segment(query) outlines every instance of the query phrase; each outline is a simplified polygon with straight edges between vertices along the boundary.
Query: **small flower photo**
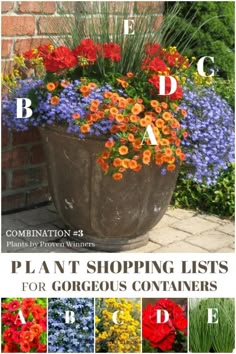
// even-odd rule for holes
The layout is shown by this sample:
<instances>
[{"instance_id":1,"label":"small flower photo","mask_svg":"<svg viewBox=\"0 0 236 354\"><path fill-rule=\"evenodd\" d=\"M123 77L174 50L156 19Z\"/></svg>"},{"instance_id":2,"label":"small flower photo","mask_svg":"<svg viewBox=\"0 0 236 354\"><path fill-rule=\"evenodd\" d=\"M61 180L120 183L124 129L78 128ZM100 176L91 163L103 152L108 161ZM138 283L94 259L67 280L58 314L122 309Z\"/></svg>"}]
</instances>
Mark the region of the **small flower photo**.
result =
<instances>
[{"instance_id":1,"label":"small flower photo","mask_svg":"<svg viewBox=\"0 0 236 354\"><path fill-rule=\"evenodd\" d=\"M167 298L159 299L150 298L148 299L142 299L142 352L145 353L180 352L182 353L187 352L187 328L188 324L187 319L187 299L165 299Z\"/></svg>"},{"instance_id":2,"label":"small flower photo","mask_svg":"<svg viewBox=\"0 0 236 354\"><path fill-rule=\"evenodd\" d=\"M189 348L192 353L232 353L235 347L235 303L233 298L208 298L196 299L190 299L189 320Z\"/></svg>"},{"instance_id":3,"label":"small flower photo","mask_svg":"<svg viewBox=\"0 0 236 354\"><path fill-rule=\"evenodd\" d=\"M16 352L21 353L29 353L33 352L42 353L46 353L47 349L47 300L43 298L2 298L2 353L12 353Z\"/></svg>"},{"instance_id":4,"label":"small flower photo","mask_svg":"<svg viewBox=\"0 0 236 354\"><path fill-rule=\"evenodd\" d=\"M140 299L116 298L98 298L96 301L96 314L95 318L96 328L95 332L96 334L96 352L103 353L101 352L118 353L137 353L141 351L141 303Z\"/></svg>"},{"instance_id":5,"label":"small flower photo","mask_svg":"<svg viewBox=\"0 0 236 354\"><path fill-rule=\"evenodd\" d=\"M53 298L49 299L48 322L48 352L53 353L59 352L62 353L89 353L94 352L94 300L89 298Z\"/></svg>"}]
</instances>

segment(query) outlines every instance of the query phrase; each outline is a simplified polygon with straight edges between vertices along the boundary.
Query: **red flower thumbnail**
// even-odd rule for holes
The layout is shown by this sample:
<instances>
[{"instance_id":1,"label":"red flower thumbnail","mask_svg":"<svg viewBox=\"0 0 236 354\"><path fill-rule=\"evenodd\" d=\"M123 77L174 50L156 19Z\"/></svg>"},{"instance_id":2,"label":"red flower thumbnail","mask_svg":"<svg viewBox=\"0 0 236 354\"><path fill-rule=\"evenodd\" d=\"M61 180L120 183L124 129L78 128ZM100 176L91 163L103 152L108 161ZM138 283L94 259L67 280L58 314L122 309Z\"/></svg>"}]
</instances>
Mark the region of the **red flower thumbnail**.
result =
<instances>
[{"instance_id":1,"label":"red flower thumbnail","mask_svg":"<svg viewBox=\"0 0 236 354\"><path fill-rule=\"evenodd\" d=\"M83 57L87 59L91 62L95 62L97 57L97 47L95 43L94 43L92 39L88 38L88 39L81 40L80 45L77 46L73 51L74 55L77 56Z\"/></svg>"},{"instance_id":2,"label":"red flower thumbnail","mask_svg":"<svg viewBox=\"0 0 236 354\"><path fill-rule=\"evenodd\" d=\"M121 58L120 47L118 44L111 42L104 44L102 49L104 58L107 58L113 61L119 62Z\"/></svg>"},{"instance_id":3,"label":"red flower thumbnail","mask_svg":"<svg viewBox=\"0 0 236 354\"><path fill-rule=\"evenodd\" d=\"M57 72L64 69L69 68L71 68L77 65L77 59L73 53L70 49L64 46L59 46L61 47L56 48L44 58L44 64L47 71L52 72Z\"/></svg>"}]
</instances>

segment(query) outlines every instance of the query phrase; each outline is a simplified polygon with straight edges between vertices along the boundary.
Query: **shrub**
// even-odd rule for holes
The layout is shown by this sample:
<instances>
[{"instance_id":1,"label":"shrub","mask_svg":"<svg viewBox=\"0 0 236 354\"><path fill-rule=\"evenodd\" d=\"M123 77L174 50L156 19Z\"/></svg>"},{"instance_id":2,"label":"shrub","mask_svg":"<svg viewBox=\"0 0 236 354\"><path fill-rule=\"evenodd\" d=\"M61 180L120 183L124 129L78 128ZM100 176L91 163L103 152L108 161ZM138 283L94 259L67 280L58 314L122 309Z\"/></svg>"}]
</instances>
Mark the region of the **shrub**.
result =
<instances>
[{"instance_id":1,"label":"shrub","mask_svg":"<svg viewBox=\"0 0 236 354\"><path fill-rule=\"evenodd\" d=\"M185 2L179 2L175 20L174 33L170 30L166 38L166 44L171 45L176 45L181 49L187 46L187 48L183 53L188 56L202 57L206 55L213 56L215 59L214 67L218 69L221 76L227 79L233 79L234 75L234 1L229 1L225 2L221 1L199 1L195 2L187 1ZM169 8L175 6L173 3L167 3L167 13ZM180 46L182 42L182 48Z\"/></svg>"}]
</instances>

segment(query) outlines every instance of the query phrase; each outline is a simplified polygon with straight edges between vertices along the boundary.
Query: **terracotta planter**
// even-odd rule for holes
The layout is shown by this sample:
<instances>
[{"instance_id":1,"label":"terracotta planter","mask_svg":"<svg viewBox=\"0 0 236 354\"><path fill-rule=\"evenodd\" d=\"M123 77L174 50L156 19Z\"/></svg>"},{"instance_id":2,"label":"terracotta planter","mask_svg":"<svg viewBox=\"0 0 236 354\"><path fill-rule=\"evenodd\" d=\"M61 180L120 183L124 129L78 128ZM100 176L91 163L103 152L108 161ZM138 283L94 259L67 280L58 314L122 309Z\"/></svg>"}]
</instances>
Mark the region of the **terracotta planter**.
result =
<instances>
[{"instance_id":1,"label":"terracotta planter","mask_svg":"<svg viewBox=\"0 0 236 354\"><path fill-rule=\"evenodd\" d=\"M132 249L145 245L148 241L148 231L156 225L164 214L169 204L175 185L178 173L177 171L161 175L161 168L155 165L145 167L138 174L131 171L125 173L123 180L115 181L109 176L104 174L96 161L97 154L103 150L105 140L93 138L80 140L75 136L67 133L63 127L48 127L39 129L44 142L45 154L47 159L49 180L49 186L54 202L59 214L65 223L72 229L83 230L85 235L82 241L94 242L97 249L105 251L118 251Z\"/></svg>"}]
</instances>

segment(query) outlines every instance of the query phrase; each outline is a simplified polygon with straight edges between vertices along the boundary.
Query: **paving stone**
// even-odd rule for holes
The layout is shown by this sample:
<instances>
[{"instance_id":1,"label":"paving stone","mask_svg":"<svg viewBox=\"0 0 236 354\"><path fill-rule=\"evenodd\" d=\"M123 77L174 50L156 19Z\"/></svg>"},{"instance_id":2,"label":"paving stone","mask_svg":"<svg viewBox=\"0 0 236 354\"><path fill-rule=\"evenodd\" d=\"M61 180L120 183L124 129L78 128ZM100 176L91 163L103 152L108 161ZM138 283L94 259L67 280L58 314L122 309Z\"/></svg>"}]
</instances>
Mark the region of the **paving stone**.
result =
<instances>
[{"instance_id":1,"label":"paving stone","mask_svg":"<svg viewBox=\"0 0 236 354\"><path fill-rule=\"evenodd\" d=\"M229 247L225 247L220 249L216 252L221 253L234 253L234 249Z\"/></svg>"},{"instance_id":2,"label":"paving stone","mask_svg":"<svg viewBox=\"0 0 236 354\"><path fill-rule=\"evenodd\" d=\"M58 215L49 211L48 211L46 207L42 208L39 208L21 212L19 213L17 213L16 218L21 221L25 223L26 225L35 226L37 225L49 223L57 219L58 219Z\"/></svg>"},{"instance_id":3,"label":"paving stone","mask_svg":"<svg viewBox=\"0 0 236 354\"><path fill-rule=\"evenodd\" d=\"M178 219L174 217L170 216L166 214L167 215L164 215L162 219L160 221L153 229L153 230L155 229L159 229L163 227L165 227L171 225L176 222L178 221Z\"/></svg>"},{"instance_id":4,"label":"paving stone","mask_svg":"<svg viewBox=\"0 0 236 354\"><path fill-rule=\"evenodd\" d=\"M206 231L211 230L217 227L218 226L216 223L209 221L203 219L198 216L194 216L187 223L186 220L179 221L173 224L172 227L189 233L192 234L200 234Z\"/></svg>"},{"instance_id":5,"label":"paving stone","mask_svg":"<svg viewBox=\"0 0 236 354\"><path fill-rule=\"evenodd\" d=\"M202 247L207 250L210 251L215 251L223 247L228 247L233 241L233 237L227 235L223 233L216 230L212 230L204 233L200 235L196 235L188 237L186 241L192 244Z\"/></svg>"},{"instance_id":6,"label":"paving stone","mask_svg":"<svg viewBox=\"0 0 236 354\"><path fill-rule=\"evenodd\" d=\"M169 207L166 213L168 215L172 217L174 217L180 220L184 220L192 217L198 214L196 213L198 212L191 210L178 209L171 207Z\"/></svg>"},{"instance_id":7,"label":"paving stone","mask_svg":"<svg viewBox=\"0 0 236 354\"><path fill-rule=\"evenodd\" d=\"M19 215L17 214L10 214L6 215L2 215L2 219L1 217L2 223L2 233L6 233L7 230L16 230L24 228L26 225L25 223L17 219L16 215Z\"/></svg>"},{"instance_id":8,"label":"paving stone","mask_svg":"<svg viewBox=\"0 0 236 354\"><path fill-rule=\"evenodd\" d=\"M180 230L174 229L170 227L164 227L160 229L156 229L152 230L149 232L150 236L150 240L161 245L163 245L165 246L174 242L176 242L187 238L190 234L182 231Z\"/></svg>"},{"instance_id":9,"label":"paving stone","mask_svg":"<svg viewBox=\"0 0 236 354\"><path fill-rule=\"evenodd\" d=\"M150 241L149 240L148 244L142 247L127 251L123 251L126 253L151 253L158 252L158 250L161 246L156 243L154 243ZM151 234L151 232L148 233Z\"/></svg>"},{"instance_id":10,"label":"paving stone","mask_svg":"<svg viewBox=\"0 0 236 354\"><path fill-rule=\"evenodd\" d=\"M198 247L184 241L180 241L180 242L173 243L167 246L163 247L162 246L159 250L158 248L158 253L207 253L207 251L202 248Z\"/></svg>"},{"instance_id":11,"label":"paving stone","mask_svg":"<svg viewBox=\"0 0 236 354\"><path fill-rule=\"evenodd\" d=\"M46 206L46 207L50 212L57 213L57 211L55 205L52 203Z\"/></svg>"},{"instance_id":12,"label":"paving stone","mask_svg":"<svg viewBox=\"0 0 236 354\"><path fill-rule=\"evenodd\" d=\"M235 226L233 222L228 222L228 223L222 226L218 227L217 226L217 230L233 236L235 235Z\"/></svg>"},{"instance_id":13,"label":"paving stone","mask_svg":"<svg viewBox=\"0 0 236 354\"><path fill-rule=\"evenodd\" d=\"M198 214L199 217L206 220L214 222L221 225L226 225L224 224L228 223L228 220L224 219L222 219L214 215L200 214Z\"/></svg>"}]
</instances>

